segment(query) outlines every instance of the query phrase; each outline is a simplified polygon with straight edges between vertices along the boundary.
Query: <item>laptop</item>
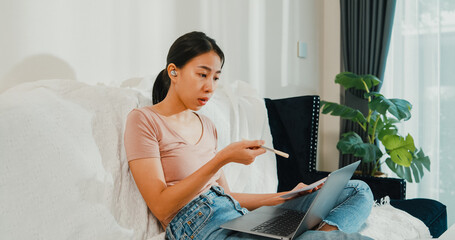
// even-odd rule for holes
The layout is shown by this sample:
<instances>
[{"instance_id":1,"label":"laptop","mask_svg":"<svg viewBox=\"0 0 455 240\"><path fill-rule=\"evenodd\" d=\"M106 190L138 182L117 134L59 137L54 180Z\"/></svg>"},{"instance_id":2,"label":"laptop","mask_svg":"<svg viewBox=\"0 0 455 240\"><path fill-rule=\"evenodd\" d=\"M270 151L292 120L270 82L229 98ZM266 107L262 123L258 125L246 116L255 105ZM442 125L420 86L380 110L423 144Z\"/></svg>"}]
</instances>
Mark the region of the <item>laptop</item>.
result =
<instances>
[{"instance_id":1,"label":"laptop","mask_svg":"<svg viewBox=\"0 0 455 240\"><path fill-rule=\"evenodd\" d=\"M263 206L247 214L223 224L219 227L226 229L277 239L292 239L306 231L314 228L323 220L334 207L339 196L357 168L361 161L357 161L333 172L329 174L322 188L317 191L317 194L306 213L296 211L278 207L270 206Z\"/></svg>"}]
</instances>

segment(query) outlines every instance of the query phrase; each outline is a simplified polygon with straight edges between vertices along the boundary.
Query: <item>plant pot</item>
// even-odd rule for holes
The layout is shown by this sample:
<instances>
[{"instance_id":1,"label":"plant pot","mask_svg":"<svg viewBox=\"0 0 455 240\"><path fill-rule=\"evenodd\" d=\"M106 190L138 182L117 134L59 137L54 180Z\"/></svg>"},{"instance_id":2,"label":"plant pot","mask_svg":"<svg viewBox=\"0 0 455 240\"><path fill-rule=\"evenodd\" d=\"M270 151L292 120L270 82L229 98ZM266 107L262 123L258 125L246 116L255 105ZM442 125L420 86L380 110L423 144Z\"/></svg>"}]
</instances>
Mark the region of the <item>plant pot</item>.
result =
<instances>
[{"instance_id":1,"label":"plant pot","mask_svg":"<svg viewBox=\"0 0 455 240\"><path fill-rule=\"evenodd\" d=\"M387 174L380 171L376 171L374 175L374 177L385 178L389 176ZM362 174L362 171L358 170L354 172L354 175L364 176L368 176L372 177L370 175L366 175Z\"/></svg>"},{"instance_id":2,"label":"plant pot","mask_svg":"<svg viewBox=\"0 0 455 240\"><path fill-rule=\"evenodd\" d=\"M355 175L351 178L361 180L367 183L371 189L375 200L378 200L385 196L389 196L391 200L392 199L402 200L405 199L406 193L406 183L404 179L395 178L387 177L376 177L361 175Z\"/></svg>"}]
</instances>

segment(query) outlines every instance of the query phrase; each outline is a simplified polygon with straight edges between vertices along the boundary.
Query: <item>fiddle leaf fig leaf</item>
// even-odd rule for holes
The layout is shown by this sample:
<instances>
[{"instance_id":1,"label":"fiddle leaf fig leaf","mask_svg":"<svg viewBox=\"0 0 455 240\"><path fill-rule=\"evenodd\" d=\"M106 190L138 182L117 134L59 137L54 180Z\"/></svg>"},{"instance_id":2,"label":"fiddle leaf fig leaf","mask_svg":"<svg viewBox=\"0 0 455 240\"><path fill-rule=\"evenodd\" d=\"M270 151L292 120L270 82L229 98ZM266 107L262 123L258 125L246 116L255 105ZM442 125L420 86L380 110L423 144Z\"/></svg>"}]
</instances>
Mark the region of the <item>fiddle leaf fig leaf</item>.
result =
<instances>
[{"instance_id":1,"label":"fiddle leaf fig leaf","mask_svg":"<svg viewBox=\"0 0 455 240\"><path fill-rule=\"evenodd\" d=\"M329 114L329 113L334 116L339 116L342 118L350 120L356 122L363 124L362 123L366 122L366 120L364 116L360 111L346 106L331 102L321 101L322 109L322 113L325 114Z\"/></svg>"},{"instance_id":2,"label":"fiddle leaf fig leaf","mask_svg":"<svg viewBox=\"0 0 455 240\"><path fill-rule=\"evenodd\" d=\"M338 142L337 147L343 154L351 154L357 157L361 157L365 162L369 162L374 161L378 159L382 156L382 153L378 147L374 144L364 143L361 138L357 133L353 132L349 132L342 135L342 139Z\"/></svg>"},{"instance_id":3,"label":"fiddle leaf fig leaf","mask_svg":"<svg viewBox=\"0 0 455 240\"><path fill-rule=\"evenodd\" d=\"M370 89L374 86L378 85L381 81L376 77L372 75L359 75L349 72L344 72L336 75L335 82L335 83L339 84L345 88L346 89L354 88L358 90L366 90L366 86L369 90Z\"/></svg>"},{"instance_id":4,"label":"fiddle leaf fig leaf","mask_svg":"<svg viewBox=\"0 0 455 240\"><path fill-rule=\"evenodd\" d=\"M405 167L409 167L413 158L412 154L415 150L414 141L411 135L408 134L406 138L401 137L397 135L388 135L383 137L382 142L391 158L393 162L397 163L397 164Z\"/></svg>"}]
</instances>

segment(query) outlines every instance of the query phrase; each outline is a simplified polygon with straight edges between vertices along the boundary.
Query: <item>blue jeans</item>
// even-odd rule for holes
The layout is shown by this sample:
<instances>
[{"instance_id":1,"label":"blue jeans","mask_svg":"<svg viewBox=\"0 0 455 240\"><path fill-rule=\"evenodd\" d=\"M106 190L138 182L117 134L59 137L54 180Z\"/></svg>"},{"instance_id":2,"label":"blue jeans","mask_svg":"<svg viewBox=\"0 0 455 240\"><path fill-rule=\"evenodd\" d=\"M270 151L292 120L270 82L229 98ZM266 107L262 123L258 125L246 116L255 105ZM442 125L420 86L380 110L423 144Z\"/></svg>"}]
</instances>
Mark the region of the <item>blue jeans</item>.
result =
<instances>
[{"instance_id":1,"label":"blue jeans","mask_svg":"<svg viewBox=\"0 0 455 240\"><path fill-rule=\"evenodd\" d=\"M239 203L229 195L224 193L224 190L218 186L212 186L210 190L202 194L183 207L166 228L166 239L178 240L183 239L270 239L263 237L219 228L221 224L248 213L247 209L241 207ZM339 198L335 206L329 214L323 221L331 225L337 226L339 230L329 232L315 231L309 230L294 239L371 239L356 233L367 218L373 205L373 197L370 189L366 183L356 180L351 180L346 186ZM280 207L306 212L315 196L316 192L286 202L277 206Z\"/></svg>"}]
</instances>

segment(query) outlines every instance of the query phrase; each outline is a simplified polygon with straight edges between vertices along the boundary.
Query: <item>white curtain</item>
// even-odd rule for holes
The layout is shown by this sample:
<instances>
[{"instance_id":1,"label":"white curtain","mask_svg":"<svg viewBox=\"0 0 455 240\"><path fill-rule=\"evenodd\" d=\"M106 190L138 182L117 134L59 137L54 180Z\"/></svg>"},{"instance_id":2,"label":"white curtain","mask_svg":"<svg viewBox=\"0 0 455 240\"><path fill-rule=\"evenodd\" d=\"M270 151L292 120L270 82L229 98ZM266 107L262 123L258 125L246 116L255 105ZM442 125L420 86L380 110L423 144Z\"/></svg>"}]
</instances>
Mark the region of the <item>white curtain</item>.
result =
<instances>
[{"instance_id":1,"label":"white curtain","mask_svg":"<svg viewBox=\"0 0 455 240\"><path fill-rule=\"evenodd\" d=\"M196 30L203 31L216 40L225 53L226 62L221 79L242 80L252 84L262 96L273 97L286 97L307 94L317 94L320 70L319 57L319 34L322 22L319 16L322 4L315 0L304 1L294 0L147 0L71 0L67 1L55 0L16 0L14 1L0 1L0 27L2 34L0 41L0 91L27 77L23 75L27 71L32 78L42 74L42 78L63 76L94 84L100 83L116 85L127 79L137 77L153 77L165 67L167 51L174 40L186 32ZM307 42L309 56L305 59L297 57L297 41ZM57 65L67 67L59 74L41 73L47 69L56 71ZM66 64L49 64L63 60Z\"/></svg>"},{"instance_id":2,"label":"white curtain","mask_svg":"<svg viewBox=\"0 0 455 240\"><path fill-rule=\"evenodd\" d=\"M386 96L406 99L413 104L412 119L404 123L402 131L405 133L409 132L414 138L416 145L421 147L431 160L431 171L426 173L420 184L407 184L407 198L423 197L436 199L447 205L449 226L455 222L455 189L453 185L455 181L455 158L452 150L455 145L455 127L453 123L455 116L455 1L449 0L406 0L397 2L395 21L384 83L382 90Z\"/></svg>"}]
</instances>

